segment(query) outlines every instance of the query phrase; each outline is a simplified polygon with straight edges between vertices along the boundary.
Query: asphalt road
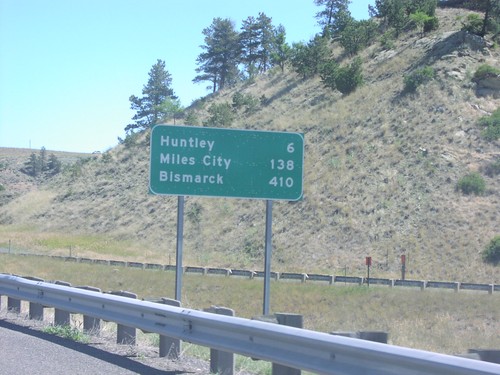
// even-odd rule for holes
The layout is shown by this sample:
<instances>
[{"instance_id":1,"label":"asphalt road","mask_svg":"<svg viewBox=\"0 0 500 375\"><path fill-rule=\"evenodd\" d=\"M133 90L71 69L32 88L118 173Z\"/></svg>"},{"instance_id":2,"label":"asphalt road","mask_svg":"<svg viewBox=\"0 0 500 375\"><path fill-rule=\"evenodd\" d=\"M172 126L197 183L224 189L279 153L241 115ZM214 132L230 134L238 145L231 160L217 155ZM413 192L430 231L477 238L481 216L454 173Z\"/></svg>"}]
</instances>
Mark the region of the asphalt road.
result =
<instances>
[{"instance_id":1,"label":"asphalt road","mask_svg":"<svg viewBox=\"0 0 500 375\"><path fill-rule=\"evenodd\" d=\"M183 374L187 372L180 370L161 370L136 361L125 356L115 354L84 344L65 339L26 327L17 325L4 320L0 319L0 374L5 375L16 375L20 374L41 375L93 374L122 375L136 374L163 375Z\"/></svg>"}]
</instances>

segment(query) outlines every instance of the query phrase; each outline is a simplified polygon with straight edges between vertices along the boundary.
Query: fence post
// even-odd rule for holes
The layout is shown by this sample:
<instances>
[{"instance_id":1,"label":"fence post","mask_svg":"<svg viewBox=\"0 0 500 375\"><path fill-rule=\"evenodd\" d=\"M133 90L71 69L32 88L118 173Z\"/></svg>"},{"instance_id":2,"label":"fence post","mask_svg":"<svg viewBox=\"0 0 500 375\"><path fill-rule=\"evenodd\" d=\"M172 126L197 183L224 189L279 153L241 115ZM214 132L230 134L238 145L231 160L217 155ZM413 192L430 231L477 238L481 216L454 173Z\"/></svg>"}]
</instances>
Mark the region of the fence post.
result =
<instances>
[{"instance_id":1,"label":"fence post","mask_svg":"<svg viewBox=\"0 0 500 375\"><path fill-rule=\"evenodd\" d=\"M83 331L86 333L96 334L100 333L101 323L100 319L85 315L83 315ZM92 291L101 293L101 289L96 287L88 286L80 286L76 288Z\"/></svg>"},{"instance_id":2,"label":"fence post","mask_svg":"<svg viewBox=\"0 0 500 375\"><path fill-rule=\"evenodd\" d=\"M288 326L299 328L303 328L303 316L296 314L278 313L274 313L275 316L278 322L278 324ZM272 375L300 375L302 370L292 368L278 364L272 363Z\"/></svg>"},{"instance_id":3,"label":"fence post","mask_svg":"<svg viewBox=\"0 0 500 375\"><path fill-rule=\"evenodd\" d=\"M135 345L136 341L136 329L133 327L128 327L121 324L117 324L117 344ZM133 293L125 291L113 291L109 294L120 296L136 299L137 295Z\"/></svg>"},{"instance_id":4,"label":"fence post","mask_svg":"<svg viewBox=\"0 0 500 375\"><path fill-rule=\"evenodd\" d=\"M222 351L214 349L210 349L210 373L222 375L233 375L235 371L234 353ZM211 308L205 309L205 311L217 314L229 316L235 316L234 310L228 308L222 307L212 306Z\"/></svg>"},{"instance_id":5,"label":"fence post","mask_svg":"<svg viewBox=\"0 0 500 375\"><path fill-rule=\"evenodd\" d=\"M64 326L69 325L71 324L70 317L70 312L69 312L62 310L56 308L55 310L54 308L54 325L59 326ZM56 281L55 284L58 285L67 286L71 287L71 284L67 282L63 281Z\"/></svg>"},{"instance_id":6,"label":"fence post","mask_svg":"<svg viewBox=\"0 0 500 375\"><path fill-rule=\"evenodd\" d=\"M181 341L178 339L172 338L164 335L160 335L159 352L159 357L166 357L171 360L178 359L180 355L181 349ZM161 298L161 303L172 306L181 307L181 302L177 300L168 298Z\"/></svg>"}]
</instances>

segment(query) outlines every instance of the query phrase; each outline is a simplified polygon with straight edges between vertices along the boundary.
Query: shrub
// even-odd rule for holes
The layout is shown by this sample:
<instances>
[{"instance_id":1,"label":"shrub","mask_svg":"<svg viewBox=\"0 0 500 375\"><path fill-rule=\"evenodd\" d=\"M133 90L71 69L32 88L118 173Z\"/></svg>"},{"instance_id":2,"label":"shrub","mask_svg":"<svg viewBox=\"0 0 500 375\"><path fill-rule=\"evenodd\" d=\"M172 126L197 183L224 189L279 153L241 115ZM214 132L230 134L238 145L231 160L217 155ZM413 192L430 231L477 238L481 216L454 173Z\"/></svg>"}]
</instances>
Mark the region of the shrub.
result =
<instances>
[{"instance_id":1,"label":"shrub","mask_svg":"<svg viewBox=\"0 0 500 375\"><path fill-rule=\"evenodd\" d=\"M394 42L395 38L392 32L393 31L387 31L382 35L380 39L381 47L385 50L390 50L395 48L395 44Z\"/></svg>"},{"instance_id":2,"label":"shrub","mask_svg":"<svg viewBox=\"0 0 500 375\"><path fill-rule=\"evenodd\" d=\"M331 59L323 64L320 71L320 75L322 82L324 86L334 90L336 89L336 81L339 68L338 64L335 60Z\"/></svg>"},{"instance_id":3,"label":"shrub","mask_svg":"<svg viewBox=\"0 0 500 375\"><path fill-rule=\"evenodd\" d=\"M486 140L490 141L494 141L500 139L500 108L498 108L489 116L485 116L481 117L478 121L478 125L484 128L482 135Z\"/></svg>"},{"instance_id":4,"label":"shrub","mask_svg":"<svg viewBox=\"0 0 500 375\"><path fill-rule=\"evenodd\" d=\"M259 103L259 99L250 94L243 94L237 91L232 98L233 103L232 105L234 110L237 111L244 108L246 113L253 113L257 110Z\"/></svg>"},{"instance_id":5,"label":"shrub","mask_svg":"<svg viewBox=\"0 0 500 375\"><path fill-rule=\"evenodd\" d=\"M211 115L209 119L204 124L208 126L221 127L229 127L234 120L234 114L232 110L232 106L228 103L222 103L218 104L212 104L208 109L209 114Z\"/></svg>"},{"instance_id":6,"label":"shrub","mask_svg":"<svg viewBox=\"0 0 500 375\"><path fill-rule=\"evenodd\" d=\"M418 87L432 80L435 76L435 70L431 67L427 66L419 69L408 75L404 76L404 92L415 92Z\"/></svg>"},{"instance_id":7,"label":"shrub","mask_svg":"<svg viewBox=\"0 0 500 375\"><path fill-rule=\"evenodd\" d=\"M474 74L473 79L473 81L478 81L486 78L500 75L500 69L498 69L487 64L483 64L479 66Z\"/></svg>"},{"instance_id":8,"label":"shrub","mask_svg":"<svg viewBox=\"0 0 500 375\"><path fill-rule=\"evenodd\" d=\"M337 72L335 81L336 87L342 94L346 95L350 93L355 91L357 87L363 83L362 66L362 62L360 58L356 58L350 65L339 68Z\"/></svg>"},{"instance_id":9,"label":"shrub","mask_svg":"<svg viewBox=\"0 0 500 375\"><path fill-rule=\"evenodd\" d=\"M462 26L462 30L472 33L472 34L481 35L482 31L483 24L483 20L480 15L475 13L472 13L467 16L466 20L463 24Z\"/></svg>"},{"instance_id":10,"label":"shrub","mask_svg":"<svg viewBox=\"0 0 500 375\"><path fill-rule=\"evenodd\" d=\"M431 17L425 21L424 26L424 30L423 28L424 33L431 32L429 31L437 30L439 27L439 21L438 17L434 16Z\"/></svg>"},{"instance_id":11,"label":"shrub","mask_svg":"<svg viewBox=\"0 0 500 375\"><path fill-rule=\"evenodd\" d=\"M1 183L0 186L0 192L5 190L5 188Z\"/></svg>"},{"instance_id":12,"label":"shrub","mask_svg":"<svg viewBox=\"0 0 500 375\"><path fill-rule=\"evenodd\" d=\"M498 235L493 238L485 249L483 250L482 255L483 261L489 263L496 265L500 262L500 235Z\"/></svg>"},{"instance_id":13,"label":"shrub","mask_svg":"<svg viewBox=\"0 0 500 375\"><path fill-rule=\"evenodd\" d=\"M191 125L198 125L199 121L197 116L194 111L188 111L185 118L185 123Z\"/></svg>"},{"instance_id":14,"label":"shrub","mask_svg":"<svg viewBox=\"0 0 500 375\"><path fill-rule=\"evenodd\" d=\"M477 195L481 195L485 193L486 187L485 182L481 175L477 173L470 173L459 180L457 184L457 190L461 191L463 194L470 195L472 194Z\"/></svg>"},{"instance_id":15,"label":"shrub","mask_svg":"<svg viewBox=\"0 0 500 375\"><path fill-rule=\"evenodd\" d=\"M492 177L496 176L500 174L500 158L499 158L494 161L490 163L484 167L484 173L489 176Z\"/></svg>"},{"instance_id":16,"label":"shrub","mask_svg":"<svg viewBox=\"0 0 500 375\"><path fill-rule=\"evenodd\" d=\"M417 11L417 12L410 14L411 26L417 28L420 34L423 34L425 29L425 25L431 21L432 17L421 11Z\"/></svg>"}]
</instances>

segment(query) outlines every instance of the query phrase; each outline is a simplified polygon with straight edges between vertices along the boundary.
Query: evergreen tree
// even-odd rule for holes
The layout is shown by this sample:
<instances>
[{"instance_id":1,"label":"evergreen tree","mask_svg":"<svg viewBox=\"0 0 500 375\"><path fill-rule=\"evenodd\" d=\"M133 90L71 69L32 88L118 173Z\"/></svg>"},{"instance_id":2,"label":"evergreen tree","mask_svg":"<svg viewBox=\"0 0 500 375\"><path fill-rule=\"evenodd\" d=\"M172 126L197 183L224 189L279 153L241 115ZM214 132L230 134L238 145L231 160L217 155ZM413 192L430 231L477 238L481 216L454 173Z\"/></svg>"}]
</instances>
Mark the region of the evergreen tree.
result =
<instances>
[{"instance_id":1,"label":"evergreen tree","mask_svg":"<svg viewBox=\"0 0 500 375\"><path fill-rule=\"evenodd\" d=\"M52 174L56 174L60 172L61 170L62 163L61 162L52 152L49 156L47 165L48 169Z\"/></svg>"},{"instance_id":2,"label":"evergreen tree","mask_svg":"<svg viewBox=\"0 0 500 375\"><path fill-rule=\"evenodd\" d=\"M421 12L431 17L435 16L435 10L437 6L437 0L375 0L375 6L369 6L369 12L371 16L383 19L386 27L394 28L397 37L402 32L407 25L410 19L410 14Z\"/></svg>"},{"instance_id":3,"label":"evergreen tree","mask_svg":"<svg viewBox=\"0 0 500 375\"><path fill-rule=\"evenodd\" d=\"M374 40L377 35L377 31L378 25L372 20L364 20L358 21L353 19L340 34L340 44L348 54L353 55L357 54L362 49L370 45Z\"/></svg>"},{"instance_id":4,"label":"evergreen tree","mask_svg":"<svg viewBox=\"0 0 500 375\"><path fill-rule=\"evenodd\" d=\"M131 108L137 112L132 119L136 122L127 126L124 130L128 132L136 129L145 129L158 122L165 115L162 111L162 105L166 100L173 99L177 99L172 88L171 89L172 79L170 73L166 70L164 61L158 59L156 64L153 65L149 73L149 78L148 83L144 86L142 91L143 97L140 98L134 95L130 96Z\"/></svg>"},{"instance_id":5,"label":"evergreen tree","mask_svg":"<svg viewBox=\"0 0 500 375\"><path fill-rule=\"evenodd\" d=\"M291 48L286 42L286 32L284 26L280 25L275 29L275 34L273 48L271 55L271 60L273 65L280 67L282 72L284 72L286 62L290 59L291 53Z\"/></svg>"},{"instance_id":6,"label":"evergreen tree","mask_svg":"<svg viewBox=\"0 0 500 375\"><path fill-rule=\"evenodd\" d=\"M168 98L160 105L160 109L163 116L161 119L162 123L172 119L175 126L176 120L177 119L182 116L183 108L181 104L179 99Z\"/></svg>"},{"instance_id":7,"label":"evergreen tree","mask_svg":"<svg viewBox=\"0 0 500 375\"><path fill-rule=\"evenodd\" d=\"M259 36L259 26L255 17L251 16L242 22L240 37L241 50L242 56L242 62L244 63L245 67L247 73L250 78L257 74L257 66L259 58L259 51L261 42Z\"/></svg>"},{"instance_id":8,"label":"evergreen tree","mask_svg":"<svg viewBox=\"0 0 500 375\"><path fill-rule=\"evenodd\" d=\"M323 64L328 61L330 54L330 50L328 47L328 40L320 35L316 35L307 45L303 43L294 43L292 47L291 56L291 62L296 72L300 74L305 78L313 76L319 73Z\"/></svg>"},{"instance_id":9,"label":"evergreen tree","mask_svg":"<svg viewBox=\"0 0 500 375\"><path fill-rule=\"evenodd\" d=\"M40 151L38 161L41 173L47 170L48 169L47 164L46 148L44 147L42 147Z\"/></svg>"},{"instance_id":10,"label":"evergreen tree","mask_svg":"<svg viewBox=\"0 0 500 375\"><path fill-rule=\"evenodd\" d=\"M265 72L272 64L271 56L276 40L276 34L275 29L272 24L272 19L268 17L263 13L259 13L258 18L250 17L243 21L240 35L241 55L242 53L241 61L245 64L248 76L252 78L256 74Z\"/></svg>"},{"instance_id":11,"label":"evergreen tree","mask_svg":"<svg viewBox=\"0 0 500 375\"><path fill-rule=\"evenodd\" d=\"M317 13L316 16L318 23L322 27L324 31L329 33L335 37L345 28L352 17L348 9L348 7L351 2L350 0L314 0L314 5L323 7L323 10Z\"/></svg>"},{"instance_id":12,"label":"evergreen tree","mask_svg":"<svg viewBox=\"0 0 500 375\"><path fill-rule=\"evenodd\" d=\"M500 0L485 0L483 5L483 9L485 13L483 21L483 24L480 36L485 36L489 32L496 34L500 31Z\"/></svg>"},{"instance_id":13,"label":"evergreen tree","mask_svg":"<svg viewBox=\"0 0 500 375\"><path fill-rule=\"evenodd\" d=\"M41 170L39 160L39 159L35 153L32 153L29 158L28 161L25 162L25 166L23 170L26 173L31 176L36 177L41 174Z\"/></svg>"},{"instance_id":14,"label":"evergreen tree","mask_svg":"<svg viewBox=\"0 0 500 375\"><path fill-rule=\"evenodd\" d=\"M264 73L270 68L271 64L271 57L272 51L276 41L276 34L274 26L272 24L272 19L261 12L257 18L257 22L259 33L260 47L258 53L258 61L259 63L258 68L260 73Z\"/></svg>"},{"instance_id":15,"label":"evergreen tree","mask_svg":"<svg viewBox=\"0 0 500 375\"><path fill-rule=\"evenodd\" d=\"M201 73L194 78L193 82L211 81L212 92L222 89L227 85L233 84L237 81L239 74L238 65L240 58L240 50L239 35L230 19L215 18L210 26L203 30L205 44L200 47L205 51L198 56L197 61L199 66L196 70L197 73Z\"/></svg>"}]
</instances>

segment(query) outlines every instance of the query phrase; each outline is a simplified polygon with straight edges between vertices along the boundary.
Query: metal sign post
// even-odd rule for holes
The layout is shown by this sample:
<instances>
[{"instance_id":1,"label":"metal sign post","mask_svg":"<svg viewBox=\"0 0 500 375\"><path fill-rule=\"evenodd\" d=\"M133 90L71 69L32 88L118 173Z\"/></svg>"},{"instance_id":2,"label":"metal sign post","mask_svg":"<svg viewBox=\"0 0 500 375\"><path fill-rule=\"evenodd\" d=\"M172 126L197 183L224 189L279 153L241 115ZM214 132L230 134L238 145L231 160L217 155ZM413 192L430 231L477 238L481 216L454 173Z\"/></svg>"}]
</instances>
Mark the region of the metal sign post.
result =
<instances>
[{"instance_id":1,"label":"metal sign post","mask_svg":"<svg viewBox=\"0 0 500 375\"><path fill-rule=\"evenodd\" d=\"M267 199L266 204L266 219L265 242L265 252L264 275L264 288L263 311L263 315L268 315L270 310L270 284L271 270L272 248L272 211L273 201Z\"/></svg>"},{"instance_id":2,"label":"metal sign post","mask_svg":"<svg viewBox=\"0 0 500 375\"><path fill-rule=\"evenodd\" d=\"M176 266L175 289L175 300L181 302L182 290L182 280L183 268L182 264L183 242L184 214L184 196L178 196L177 226L177 235L176 258Z\"/></svg>"}]
</instances>

